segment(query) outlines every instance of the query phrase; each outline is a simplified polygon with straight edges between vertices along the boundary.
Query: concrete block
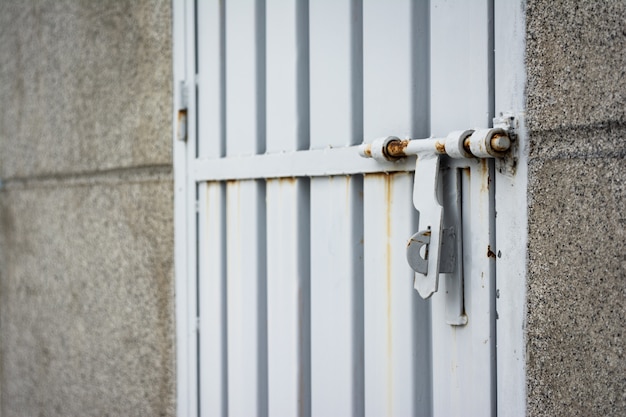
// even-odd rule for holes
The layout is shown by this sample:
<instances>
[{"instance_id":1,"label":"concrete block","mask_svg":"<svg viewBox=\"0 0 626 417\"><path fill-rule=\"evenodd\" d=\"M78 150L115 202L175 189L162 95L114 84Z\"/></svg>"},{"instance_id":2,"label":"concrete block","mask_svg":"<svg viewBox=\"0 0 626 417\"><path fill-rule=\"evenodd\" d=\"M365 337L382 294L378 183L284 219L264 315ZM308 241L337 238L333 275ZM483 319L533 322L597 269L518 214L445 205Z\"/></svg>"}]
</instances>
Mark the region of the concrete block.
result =
<instances>
[{"instance_id":1,"label":"concrete block","mask_svg":"<svg viewBox=\"0 0 626 417\"><path fill-rule=\"evenodd\" d=\"M0 4L0 99L2 106L0 117L0 178L43 176L150 165L171 164L172 88L171 2L154 0L133 1L129 0L81 1L70 0L25 2L18 0L2 0Z\"/></svg>"},{"instance_id":2,"label":"concrete block","mask_svg":"<svg viewBox=\"0 0 626 417\"><path fill-rule=\"evenodd\" d=\"M112 178L92 178L68 182L11 183L0 194L0 316L2 416L159 416L175 414L175 353L173 254L173 185L170 179L139 176L121 181Z\"/></svg>"},{"instance_id":3,"label":"concrete block","mask_svg":"<svg viewBox=\"0 0 626 417\"><path fill-rule=\"evenodd\" d=\"M609 121L626 123L626 53L626 32L624 24L626 20L626 1L529 0L526 5L527 38L526 53L527 75L527 119L530 130L545 130L602 123Z\"/></svg>"},{"instance_id":4,"label":"concrete block","mask_svg":"<svg viewBox=\"0 0 626 417\"><path fill-rule=\"evenodd\" d=\"M608 157L570 158L566 155L558 158L533 159L530 164L527 350L528 416L614 416L626 414L626 366L624 333L626 320L626 199L626 174L623 157Z\"/></svg>"}]
</instances>

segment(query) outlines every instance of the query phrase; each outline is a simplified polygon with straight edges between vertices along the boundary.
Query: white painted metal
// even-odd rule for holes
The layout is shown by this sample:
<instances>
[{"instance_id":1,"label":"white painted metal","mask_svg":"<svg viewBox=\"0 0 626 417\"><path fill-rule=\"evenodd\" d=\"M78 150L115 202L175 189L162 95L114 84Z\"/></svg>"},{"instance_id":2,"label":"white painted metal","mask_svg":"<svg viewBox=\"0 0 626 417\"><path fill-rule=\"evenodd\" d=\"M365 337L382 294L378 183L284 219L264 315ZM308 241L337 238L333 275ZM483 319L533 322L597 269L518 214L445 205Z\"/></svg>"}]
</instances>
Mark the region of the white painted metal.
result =
<instances>
[{"instance_id":1,"label":"white painted metal","mask_svg":"<svg viewBox=\"0 0 626 417\"><path fill-rule=\"evenodd\" d=\"M411 201L412 183L410 174L384 175L365 175L364 185L365 263L364 283L365 339L365 415L373 416L429 415L431 411L430 320L430 307L413 289L413 272L407 264L405 256L406 241L413 231L406 226L416 214ZM363 2L364 98L364 138L392 136L403 137L428 137L428 7L426 3L403 0L394 2L368 1Z\"/></svg>"},{"instance_id":2,"label":"white painted metal","mask_svg":"<svg viewBox=\"0 0 626 417\"><path fill-rule=\"evenodd\" d=\"M252 156L215 159L200 159L190 162L189 175L197 181L216 180L220 181L259 178L310 177L359 174L364 173L406 171L411 171L415 169L415 160L411 158L404 159L396 162L389 162L383 163L369 159L363 158L359 155L358 146L352 147L329 148L307 151L272 153Z\"/></svg>"},{"instance_id":3,"label":"white painted metal","mask_svg":"<svg viewBox=\"0 0 626 417\"><path fill-rule=\"evenodd\" d=\"M228 412L231 417L264 416L268 414L267 394L267 341L265 197L265 182L256 180L227 183L227 280ZM226 156L251 155L265 150L265 34L265 10L263 2L251 0L232 0L226 3L225 41L226 47Z\"/></svg>"},{"instance_id":4,"label":"white painted metal","mask_svg":"<svg viewBox=\"0 0 626 417\"><path fill-rule=\"evenodd\" d=\"M496 110L519 112L523 107L523 75L510 86L508 75L523 69L521 8L518 1L496 6L495 34L516 47L500 46L493 57L492 2L433 1L327 0L238 0L174 3L175 97L179 97L180 80L189 85L189 134L187 142L175 141L178 415L368 415L520 415L524 414L523 329L524 264L518 253L524 253L525 217L519 217L519 208L525 206L524 160L516 173L494 173L493 163L469 159L445 163L461 173L463 193L465 308L469 322L464 326L450 326L446 274L442 274L439 291L426 302L412 289L413 273L405 259L406 240L419 229L412 199L414 156L393 163L360 158L357 144L380 137L442 137L452 130L489 126L494 109L494 61ZM495 253L499 253L498 352L495 341ZM498 186L496 219L493 206L494 186ZM514 234L493 234L496 220L499 233L514 228Z\"/></svg>"},{"instance_id":5,"label":"white painted metal","mask_svg":"<svg viewBox=\"0 0 626 417\"><path fill-rule=\"evenodd\" d=\"M312 416L356 416L363 415L363 354L362 207L360 193L362 185L360 178L331 177L311 179L311 318L312 390Z\"/></svg>"},{"instance_id":6,"label":"white painted metal","mask_svg":"<svg viewBox=\"0 0 626 417\"><path fill-rule=\"evenodd\" d=\"M495 414L495 320L494 301L495 297L493 259L488 257L488 248L494 248L490 233L489 162L476 160L463 174L464 277L465 307L468 323L464 326L451 326L446 324L446 297L438 296L446 293L446 274L441 278L439 291L432 299L433 416L490 416ZM491 122L490 105L492 94L490 59L490 12L488 0L468 2L458 1L432 0L431 8L431 133L438 136L446 134L449 130L489 126Z\"/></svg>"},{"instance_id":7,"label":"white painted metal","mask_svg":"<svg viewBox=\"0 0 626 417\"><path fill-rule=\"evenodd\" d=\"M228 416L267 416L267 345L266 312L266 258L265 247L262 243L265 239L265 183L255 180L227 183L227 291L228 401Z\"/></svg>"},{"instance_id":8,"label":"white painted metal","mask_svg":"<svg viewBox=\"0 0 626 417\"><path fill-rule=\"evenodd\" d=\"M198 157L224 157L225 149L223 134L223 121L224 111L223 107L224 67L223 40L224 20L224 2L213 0L197 2L197 41L199 46L197 50L197 74L196 78L198 91L198 130L202 133L202 137L198 144Z\"/></svg>"},{"instance_id":9,"label":"white painted metal","mask_svg":"<svg viewBox=\"0 0 626 417\"><path fill-rule=\"evenodd\" d=\"M443 206L439 196L440 156L429 152L418 155L414 185L413 198L413 204L419 212L419 232L431 232L427 248L428 252L426 274L416 271L414 278L414 287L423 298L428 298L438 290L439 280L440 254L442 244L443 222Z\"/></svg>"},{"instance_id":10,"label":"white painted metal","mask_svg":"<svg viewBox=\"0 0 626 417\"><path fill-rule=\"evenodd\" d=\"M308 232L309 228L308 207L308 189L306 180L276 179L267 182L267 218L268 228L267 263L268 271L267 292L268 314L268 375L269 415L310 416L310 359L309 278L310 272L308 259L309 255Z\"/></svg>"},{"instance_id":11,"label":"white painted metal","mask_svg":"<svg viewBox=\"0 0 626 417\"><path fill-rule=\"evenodd\" d=\"M199 374L200 382L199 389L201 414L205 416L221 416L227 414L227 386L226 301L226 229L226 216L225 185L217 182L199 184L198 203L198 245L199 251L198 304L199 347L201 354L199 365Z\"/></svg>"},{"instance_id":12,"label":"white painted metal","mask_svg":"<svg viewBox=\"0 0 626 417\"><path fill-rule=\"evenodd\" d=\"M199 258L198 267L198 346L201 358L198 365L199 371L199 411L202 416L222 416L227 414L227 373L226 282L226 208L225 185L216 182L198 184L198 226L197 241ZM203 1L197 3L196 18L197 24L197 47L198 131L202 133L198 143L197 154L201 157L210 157L215 158L224 156L223 89L223 73L224 69L223 52L224 4L216 1Z\"/></svg>"},{"instance_id":13,"label":"white painted metal","mask_svg":"<svg viewBox=\"0 0 626 417\"><path fill-rule=\"evenodd\" d=\"M339 176L326 179L313 179L311 183L312 281L311 295L312 313L312 415L363 415L362 291L362 265L359 261L362 250L362 207L358 195L362 186L359 178ZM322 149L327 146L344 146L358 140L359 134L354 122L361 118L359 89L353 89L361 70L354 65L354 58L359 59L361 52L358 46L359 22L350 17L361 12L349 1L334 3L325 1L311 3L311 61L329 63L325 65L314 65L311 69L311 146L315 149Z\"/></svg>"},{"instance_id":14,"label":"white painted metal","mask_svg":"<svg viewBox=\"0 0 626 417\"><path fill-rule=\"evenodd\" d=\"M496 116L503 112L512 112L518 120L517 155L516 173L501 169L497 161L495 175L497 191L495 196L497 256L496 268L497 280L497 382L497 415L503 417L526 415L525 345L524 334L525 329L527 214L527 145L523 114L525 101L524 92L525 83L524 46L525 31L524 12L521 1L494 2L495 82L495 104Z\"/></svg>"},{"instance_id":15,"label":"white painted metal","mask_svg":"<svg viewBox=\"0 0 626 417\"><path fill-rule=\"evenodd\" d=\"M310 95L311 149L321 149L359 144L363 140L362 131L363 127L362 100L363 89L362 82L362 8L360 0L313 0L309 4L310 50Z\"/></svg>"},{"instance_id":16,"label":"white painted metal","mask_svg":"<svg viewBox=\"0 0 626 417\"><path fill-rule=\"evenodd\" d=\"M177 414L183 416L197 415L197 395L195 389L197 385L197 366L195 350L196 345L195 318L195 311L191 311L191 307L195 304L188 298L193 292L192 280L194 275L193 264L189 264L188 257L194 246L189 247L188 226L189 206L188 192L193 190L188 190L187 177L187 161L191 159L187 154L187 144L177 140L177 127L174 123L173 130L173 144L175 215L174 219L175 237L175 271L176 281L175 285L176 297L176 333L177 359L176 364L177 380ZM185 2L178 2L173 4L173 32L174 52L173 66L174 80L173 84L174 92L174 97L180 100L181 94L180 88L187 76L187 65L190 59L186 52L186 46L189 40L187 31L191 29L186 22L188 15ZM181 103L174 102L172 120L176 120Z\"/></svg>"},{"instance_id":17,"label":"white painted metal","mask_svg":"<svg viewBox=\"0 0 626 417\"><path fill-rule=\"evenodd\" d=\"M308 181L304 179L279 179L267 181L267 258L268 360L268 405L269 415L280 416L310 416L310 411L309 270L309 252ZM267 150L271 152L292 151L308 146L308 87L305 81L308 70L307 28L303 25L307 17L306 2L294 0L268 0L266 4L267 34L266 76L267 82Z\"/></svg>"},{"instance_id":18,"label":"white painted metal","mask_svg":"<svg viewBox=\"0 0 626 417\"><path fill-rule=\"evenodd\" d=\"M365 231L365 307L365 403L367 416L396 416L431 415L431 392L430 301L423 300L413 288L413 272L405 260L405 250L408 233L416 227L416 213L410 201L412 175L407 173L391 174L373 174L365 176L364 211Z\"/></svg>"},{"instance_id":19,"label":"white painted metal","mask_svg":"<svg viewBox=\"0 0 626 417\"><path fill-rule=\"evenodd\" d=\"M264 2L260 0L228 0L225 7L225 21L226 99L226 153L228 157L257 154L265 152L265 11Z\"/></svg>"},{"instance_id":20,"label":"white painted metal","mask_svg":"<svg viewBox=\"0 0 626 417\"><path fill-rule=\"evenodd\" d=\"M362 188L362 178L342 176L352 164L361 164L349 156L355 148L341 148L362 141L361 28L359 1L337 0L310 1L310 103L311 149L307 154L321 156L310 163L295 162L296 167L305 167L309 173L320 169L333 178L311 178L311 337L312 373L311 377L312 415L363 416L363 270L362 251L363 246L362 201L360 195ZM342 154L353 163L339 162ZM328 159L321 157L322 153L337 155ZM364 172L359 169L348 173Z\"/></svg>"}]
</instances>

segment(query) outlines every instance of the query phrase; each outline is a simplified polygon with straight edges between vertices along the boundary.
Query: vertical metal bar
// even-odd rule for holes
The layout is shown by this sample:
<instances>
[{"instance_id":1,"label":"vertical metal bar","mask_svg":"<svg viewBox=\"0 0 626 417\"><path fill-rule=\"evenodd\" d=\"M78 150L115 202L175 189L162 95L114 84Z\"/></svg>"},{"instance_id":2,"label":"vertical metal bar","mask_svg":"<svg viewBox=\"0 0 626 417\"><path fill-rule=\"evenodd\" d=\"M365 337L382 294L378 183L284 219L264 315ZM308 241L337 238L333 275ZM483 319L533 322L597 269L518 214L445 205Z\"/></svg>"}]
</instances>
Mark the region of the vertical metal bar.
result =
<instances>
[{"instance_id":1,"label":"vertical metal bar","mask_svg":"<svg viewBox=\"0 0 626 417\"><path fill-rule=\"evenodd\" d=\"M431 413L430 328L430 304L420 299L413 287L413 271L408 267L405 257L406 241L412 232L411 221L416 212L412 204L412 176L408 174L384 175L366 175L364 183L365 263L365 403L367 415L427 415ZM405 0L393 2L364 2L363 10L364 22L364 136L369 140L383 136L394 135L399 137L428 135L428 3Z\"/></svg>"},{"instance_id":2,"label":"vertical metal bar","mask_svg":"<svg viewBox=\"0 0 626 417\"><path fill-rule=\"evenodd\" d=\"M197 12L198 72L197 76L198 90L198 128L199 132L198 151L199 157L217 158L224 155L222 139L223 125L223 118L222 85L224 80L223 67L223 32L224 24L223 19L224 3L216 0L197 2Z\"/></svg>"},{"instance_id":3,"label":"vertical metal bar","mask_svg":"<svg viewBox=\"0 0 626 417\"><path fill-rule=\"evenodd\" d=\"M318 149L330 146L342 146L355 144L363 142L362 131L362 93L362 5L360 0L344 0L340 1L326 0L318 0L310 3L311 101L311 149Z\"/></svg>"},{"instance_id":4,"label":"vertical metal bar","mask_svg":"<svg viewBox=\"0 0 626 417\"><path fill-rule=\"evenodd\" d=\"M492 74L491 65L491 53L489 49L490 24L489 19L489 0L480 0L471 2L440 0L431 0L431 70L432 82L430 87L431 107L431 136L445 135L450 131L491 125L492 84L490 78Z\"/></svg>"},{"instance_id":5,"label":"vertical metal bar","mask_svg":"<svg viewBox=\"0 0 626 417\"><path fill-rule=\"evenodd\" d=\"M199 219L199 257L198 261L199 269L198 291L199 307L198 325L199 329L199 414L205 416L219 416L227 414L227 368L226 317L225 236L222 230L226 220L223 187L220 183L200 184L198 205ZM224 3L216 1L196 1L197 76L198 156L216 158L224 155L223 133L225 128L223 124L224 118L223 88L224 74L223 46L224 42Z\"/></svg>"},{"instance_id":6,"label":"vertical metal bar","mask_svg":"<svg viewBox=\"0 0 626 417\"><path fill-rule=\"evenodd\" d=\"M270 415L310 416L310 365L309 290L309 188L307 179L280 179L267 181L267 245L268 265L267 286L268 308L268 406ZM292 151L309 148L308 73L308 2L295 0L268 0L267 5L267 152Z\"/></svg>"},{"instance_id":7,"label":"vertical metal bar","mask_svg":"<svg viewBox=\"0 0 626 417\"><path fill-rule=\"evenodd\" d=\"M464 291L465 311L469 322L464 326L452 326L446 323L446 279L440 280L440 290L432 298L433 370L433 410L435 416L472 415L493 415L495 411L495 344L493 300L495 276L491 267L493 260L489 255L493 244L490 236L492 208L489 167L490 162L469 160L469 169L463 170L462 182ZM471 2L434 0L431 4L431 102L431 134L435 135L468 126L489 126L491 122L492 95L490 43L489 0ZM471 22L471 30L467 30L467 22Z\"/></svg>"},{"instance_id":8,"label":"vertical metal bar","mask_svg":"<svg viewBox=\"0 0 626 417\"><path fill-rule=\"evenodd\" d=\"M494 2L495 92L495 108L497 116L501 112L513 112L519 123L517 140L518 158L515 171L496 161L496 189L495 204L497 212L496 222L497 260L496 264L497 288L497 328L498 338L497 361L498 390L497 395L497 415L504 417L526 415L525 351L524 332L525 323L527 228L527 175L526 136L523 117L525 101L524 93L525 81L524 49L525 29L523 0Z\"/></svg>"},{"instance_id":9,"label":"vertical metal bar","mask_svg":"<svg viewBox=\"0 0 626 417\"><path fill-rule=\"evenodd\" d=\"M227 306L228 328L227 332L228 348L228 408L229 416L267 416L267 371L266 284L265 245L261 243L265 241L265 203L265 183L258 181L232 181L227 184Z\"/></svg>"},{"instance_id":10,"label":"vertical metal bar","mask_svg":"<svg viewBox=\"0 0 626 417\"><path fill-rule=\"evenodd\" d=\"M226 115L226 132L227 136L226 151L228 156L248 155L263 153L266 146L265 109L265 0L230 0L226 5Z\"/></svg>"},{"instance_id":11,"label":"vertical metal bar","mask_svg":"<svg viewBox=\"0 0 626 417\"><path fill-rule=\"evenodd\" d=\"M199 239L199 260L200 276L198 289L200 304L199 327L200 349L200 414L204 416L220 416L227 415L227 377L226 310L226 271L225 258L226 254L224 226L226 222L224 191L224 185L217 182L200 184L199 197L200 228Z\"/></svg>"},{"instance_id":12,"label":"vertical metal bar","mask_svg":"<svg viewBox=\"0 0 626 417\"><path fill-rule=\"evenodd\" d=\"M311 251L312 255L311 274L311 291L312 383L312 415L363 416L363 348L362 225L361 178L328 177L311 179Z\"/></svg>"},{"instance_id":13,"label":"vertical metal bar","mask_svg":"<svg viewBox=\"0 0 626 417\"><path fill-rule=\"evenodd\" d=\"M228 382L228 411L230 416L267 416L267 341L265 193L265 182L256 180L227 183L227 250ZM228 156L247 155L265 152L265 4L263 0L231 0L226 5L226 152Z\"/></svg>"},{"instance_id":14,"label":"vertical metal bar","mask_svg":"<svg viewBox=\"0 0 626 417\"><path fill-rule=\"evenodd\" d=\"M363 340L362 181L360 177L345 177L317 178L311 179L311 300L312 414L358 416L364 413L363 368ZM310 3L311 149L318 149L330 146L343 146L362 142L362 8L360 0L316 1Z\"/></svg>"},{"instance_id":15,"label":"vertical metal bar","mask_svg":"<svg viewBox=\"0 0 626 417\"><path fill-rule=\"evenodd\" d=\"M268 180L267 187L268 261L268 350L269 415L310 416L310 365L309 290L309 212L308 199L309 195L308 180Z\"/></svg>"},{"instance_id":16,"label":"vertical metal bar","mask_svg":"<svg viewBox=\"0 0 626 417\"><path fill-rule=\"evenodd\" d=\"M375 416L416 415L429 415L431 407L430 336L430 321L429 302L422 300L413 288L413 271L408 267L405 256L407 232L416 228L415 212L406 196L411 191L412 175L403 173L389 175L385 174L366 175L365 201L365 318L366 414Z\"/></svg>"}]
</instances>

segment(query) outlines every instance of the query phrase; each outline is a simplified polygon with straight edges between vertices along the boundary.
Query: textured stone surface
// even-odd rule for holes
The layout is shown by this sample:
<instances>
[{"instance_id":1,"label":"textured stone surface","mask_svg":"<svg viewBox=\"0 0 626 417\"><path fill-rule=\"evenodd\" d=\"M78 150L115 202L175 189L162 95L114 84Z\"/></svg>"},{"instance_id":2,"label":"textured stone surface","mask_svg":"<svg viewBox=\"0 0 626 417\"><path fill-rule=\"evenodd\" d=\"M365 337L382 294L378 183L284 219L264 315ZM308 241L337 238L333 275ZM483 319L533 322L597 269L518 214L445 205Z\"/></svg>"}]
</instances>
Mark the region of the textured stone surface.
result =
<instances>
[{"instance_id":1,"label":"textured stone surface","mask_svg":"<svg viewBox=\"0 0 626 417\"><path fill-rule=\"evenodd\" d=\"M528 0L526 9L527 31L527 46L526 51L528 82L527 119L531 130L544 130L567 126L576 126L600 123L607 121L626 123L626 33L626 2L619 0L597 1L557 0Z\"/></svg>"},{"instance_id":2,"label":"textured stone surface","mask_svg":"<svg viewBox=\"0 0 626 417\"><path fill-rule=\"evenodd\" d=\"M86 179L69 185L64 181L41 184L13 185L0 194L0 299L2 358L1 364L2 416L101 416L105 415L146 416L173 415L175 398L173 300L173 263L172 180L145 180L139 175L132 181Z\"/></svg>"},{"instance_id":3,"label":"textured stone surface","mask_svg":"<svg viewBox=\"0 0 626 417\"><path fill-rule=\"evenodd\" d=\"M0 178L39 176L47 174L101 170L132 166L171 163L171 108L172 104L171 59L171 2L118 0L90 1L63 0L45 1L1 0L0 5L0 99L2 106L0 121Z\"/></svg>"},{"instance_id":4,"label":"textured stone surface","mask_svg":"<svg viewBox=\"0 0 626 417\"><path fill-rule=\"evenodd\" d=\"M626 415L626 365L624 336L626 319L626 197L626 5L625 1L604 1L600 2L529 0L527 6L527 115L530 139L527 347L528 416L567 416Z\"/></svg>"},{"instance_id":5,"label":"textured stone surface","mask_svg":"<svg viewBox=\"0 0 626 417\"><path fill-rule=\"evenodd\" d=\"M154 0L64 0L34 1L0 0L0 178L5 186L0 185L0 414L4 416L154 416L175 414L175 365L173 249L173 201L171 155L172 57L171 44L171 1Z\"/></svg>"},{"instance_id":6,"label":"textured stone surface","mask_svg":"<svg viewBox=\"0 0 626 417\"><path fill-rule=\"evenodd\" d=\"M588 159L556 159L534 162L530 167L532 198L529 211L529 245L528 336L528 403L530 416L565 416L624 415L626 411L626 364L624 336L626 316L626 171L623 158L592 158Z\"/></svg>"}]
</instances>

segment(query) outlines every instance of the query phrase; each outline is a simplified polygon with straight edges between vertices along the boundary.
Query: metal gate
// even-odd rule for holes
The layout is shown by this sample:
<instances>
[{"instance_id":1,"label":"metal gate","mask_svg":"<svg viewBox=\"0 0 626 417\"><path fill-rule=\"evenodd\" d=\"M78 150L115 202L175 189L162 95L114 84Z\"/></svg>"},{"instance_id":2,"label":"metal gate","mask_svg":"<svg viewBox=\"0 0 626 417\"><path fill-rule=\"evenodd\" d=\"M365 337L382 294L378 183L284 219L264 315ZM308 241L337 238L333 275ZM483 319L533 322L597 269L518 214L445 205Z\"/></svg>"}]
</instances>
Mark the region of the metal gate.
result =
<instances>
[{"instance_id":1,"label":"metal gate","mask_svg":"<svg viewBox=\"0 0 626 417\"><path fill-rule=\"evenodd\" d=\"M414 196L415 156L389 161L362 158L358 145L382 137L417 138L444 137L453 131L490 127L496 110L494 36L494 6L492 1L330 0L200 0L175 3L175 30L177 118L175 152L177 215L178 410L181 415L226 416L322 416L497 415L499 394L497 301L496 264L500 241L496 241L495 189L505 162L474 158L455 160L442 156L441 183L429 194ZM441 270L438 292L425 301L414 288L414 279L420 279L406 261L407 240L425 226L414 207L447 194L447 185L456 190L452 198L443 196L444 210L459 197L455 234L461 243L455 259L460 275Z\"/></svg>"}]
</instances>

